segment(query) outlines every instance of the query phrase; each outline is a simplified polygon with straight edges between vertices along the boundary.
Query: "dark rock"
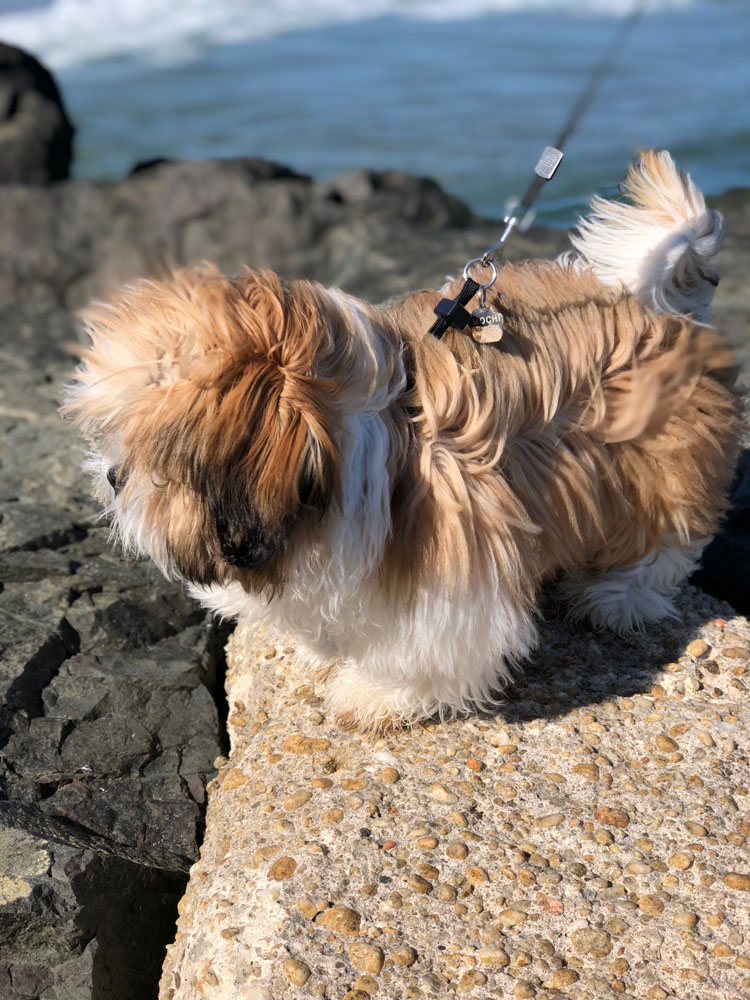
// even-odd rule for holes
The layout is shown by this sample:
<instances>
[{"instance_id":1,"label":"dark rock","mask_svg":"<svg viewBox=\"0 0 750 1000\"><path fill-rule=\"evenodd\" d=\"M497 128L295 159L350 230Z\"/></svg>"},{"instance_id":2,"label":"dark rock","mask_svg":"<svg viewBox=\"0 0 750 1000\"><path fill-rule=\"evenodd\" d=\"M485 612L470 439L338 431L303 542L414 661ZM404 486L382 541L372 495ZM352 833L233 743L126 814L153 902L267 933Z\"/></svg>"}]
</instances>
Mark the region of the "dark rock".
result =
<instances>
[{"instance_id":1,"label":"dark rock","mask_svg":"<svg viewBox=\"0 0 750 1000\"><path fill-rule=\"evenodd\" d=\"M146 160L138 161L133 165L128 173L128 176L133 176L137 174L152 170L165 164L169 164L174 162L172 158L156 157Z\"/></svg>"},{"instance_id":2,"label":"dark rock","mask_svg":"<svg viewBox=\"0 0 750 1000\"><path fill-rule=\"evenodd\" d=\"M472 234L474 242L460 237L475 220L468 208L431 181L394 171L364 172L322 185L279 165L259 159L236 159L184 163L158 162L118 183L75 181L39 193L19 188L0 190L0 214L6 222L0 234L0 299L36 297L74 308L132 278L162 273L170 267L210 259L228 273L237 273L246 265L274 268L286 277L305 276L380 299L411 287L416 270L422 276L419 285L461 262L464 255L454 235L474 252L496 236L496 226ZM454 227L436 240L432 231L445 226Z\"/></svg>"},{"instance_id":3,"label":"dark rock","mask_svg":"<svg viewBox=\"0 0 750 1000\"><path fill-rule=\"evenodd\" d=\"M86 1000L103 997L121 1000L155 1000L164 948L174 935L174 914L185 885L183 879L115 857L108 857L48 842L25 832L0 828L0 854L10 875L4 898L0 897L0 994L4 1000Z\"/></svg>"},{"instance_id":4,"label":"dark rock","mask_svg":"<svg viewBox=\"0 0 750 1000\"><path fill-rule=\"evenodd\" d=\"M454 226L463 227L478 219L460 199L444 191L436 181L426 177L419 177L397 170L374 171L363 169L320 185L320 191L334 201L347 204L378 203L390 198L403 220L421 225L439 227Z\"/></svg>"},{"instance_id":5,"label":"dark rock","mask_svg":"<svg viewBox=\"0 0 750 1000\"><path fill-rule=\"evenodd\" d=\"M741 455L732 492L732 508L720 531L703 553L700 569L691 576L691 583L712 595L728 601L743 615L750 616L750 450L745 449Z\"/></svg>"},{"instance_id":6,"label":"dark rock","mask_svg":"<svg viewBox=\"0 0 750 1000\"><path fill-rule=\"evenodd\" d=\"M53 77L45 67L31 55L15 47L0 43L0 184L43 185L69 177L74 130Z\"/></svg>"},{"instance_id":7,"label":"dark rock","mask_svg":"<svg viewBox=\"0 0 750 1000\"><path fill-rule=\"evenodd\" d=\"M0 305L0 430L4 445L0 461L0 869L7 877L0 888L0 995L3 999L111 997L126 1000L153 997L187 867L196 856L202 833L205 787L223 743L214 692L220 681L223 635L193 602L146 563L126 563L113 550L106 525L100 525L81 466L85 447L56 411L60 385L73 365L63 346L76 337L71 317L51 303L24 300Z\"/></svg>"},{"instance_id":8,"label":"dark rock","mask_svg":"<svg viewBox=\"0 0 750 1000\"><path fill-rule=\"evenodd\" d=\"M298 173L288 166L272 161L257 157L228 157L220 160L202 161L212 163L238 164L243 171L249 181L275 180L282 179L293 179L311 182L310 176ZM169 158L157 157L152 159L136 162L127 175L132 176L159 168L165 165L172 165L180 162Z\"/></svg>"},{"instance_id":9,"label":"dark rock","mask_svg":"<svg viewBox=\"0 0 750 1000\"><path fill-rule=\"evenodd\" d=\"M1 976L10 975L12 987L0 994L9 1000L41 994L15 988L19 967L27 978L45 971L44 988L50 997L103 995L127 999L154 996L164 950L173 930L176 903L181 893L173 869L184 870L195 857L202 830L206 780L221 749L216 705L212 695L221 661L221 640L194 604L140 563L124 567L110 555L107 533L100 529L82 541L52 552L10 553L14 577L22 576L20 556L30 559L30 582L9 582L0 596L1 621L12 623L9 648L3 659L6 687L0 788L9 801L24 806L35 820L18 811L11 816L14 833L45 834L45 818L67 821L73 830L95 835L81 843L78 837L46 833L47 869L18 875L33 888L28 896L0 906ZM111 992L84 992L100 982ZM46 557L46 576L41 583L42 557Z\"/></svg>"},{"instance_id":10,"label":"dark rock","mask_svg":"<svg viewBox=\"0 0 750 1000\"><path fill-rule=\"evenodd\" d=\"M39 585L35 583L31 585L11 584L5 586L0 597L2 616L0 627L0 661L2 665L0 677L0 732L25 729L26 720L41 711L42 692L56 674L63 662L77 651L80 639L60 608L41 605L34 600L33 593Z\"/></svg>"},{"instance_id":11,"label":"dark rock","mask_svg":"<svg viewBox=\"0 0 750 1000\"><path fill-rule=\"evenodd\" d=\"M710 206L722 212L728 225L730 236L735 237L739 236L744 237L750 236L750 198L748 194L748 188L732 188L724 193L707 199Z\"/></svg>"}]
</instances>

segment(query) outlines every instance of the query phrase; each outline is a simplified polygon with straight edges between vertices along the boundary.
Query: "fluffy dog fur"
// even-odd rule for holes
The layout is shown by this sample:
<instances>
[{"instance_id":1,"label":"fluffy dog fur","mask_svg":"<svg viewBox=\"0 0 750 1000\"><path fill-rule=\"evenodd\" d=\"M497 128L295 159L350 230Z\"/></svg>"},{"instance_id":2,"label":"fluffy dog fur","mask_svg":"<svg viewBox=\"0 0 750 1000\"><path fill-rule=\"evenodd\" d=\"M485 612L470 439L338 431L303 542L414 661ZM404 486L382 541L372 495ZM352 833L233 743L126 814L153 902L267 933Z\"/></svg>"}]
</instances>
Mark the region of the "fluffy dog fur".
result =
<instances>
[{"instance_id":1,"label":"fluffy dog fur","mask_svg":"<svg viewBox=\"0 0 750 1000\"><path fill-rule=\"evenodd\" d=\"M426 334L437 299L461 286L418 292L396 307L379 309L336 290L250 271L231 281L210 268L178 272L167 282L141 281L86 316L92 341L66 403L93 443L94 487L127 551L150 556L167 575L185 580L194 596L222 615L269 621L294 633L310 666L326 675L329 706L341 720L376 728L490 703L535 641L535 601L541 583L557 578L574 615L588 615L596 625L625 630L674 612L669 599L721 517L738 433L737 409L728 374L733 361L722 338L705 324L716 278L711 259L721 242L721 219L666 154L649 153L627 178L630 204L596 201L593 216L582 222L567 259L503 266L488 300L506 316L500 345L478 345L466 333L450 331L441 342Z\"/></svg>"}]
</instances>

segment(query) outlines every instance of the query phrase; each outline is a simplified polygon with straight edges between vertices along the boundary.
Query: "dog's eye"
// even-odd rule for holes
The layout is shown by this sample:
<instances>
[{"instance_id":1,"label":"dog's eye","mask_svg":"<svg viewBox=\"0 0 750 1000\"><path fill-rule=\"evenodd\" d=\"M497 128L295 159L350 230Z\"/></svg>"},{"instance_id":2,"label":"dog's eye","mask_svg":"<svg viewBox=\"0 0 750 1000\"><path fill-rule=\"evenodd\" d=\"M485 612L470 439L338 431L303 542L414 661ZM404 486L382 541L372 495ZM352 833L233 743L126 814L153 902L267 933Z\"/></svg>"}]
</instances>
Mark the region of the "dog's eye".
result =
<instances>
[{"instance_id":1,"label":"dog's eye","mask_svg":"<svg viewBox=\"0 0 750 1000\"><path fill-rule=\"evenodd\" d=\"M127 480L127 473L117 466L112 466L107 470L106 478L109 484L112 488L116 497L124 486Z\"/></svg>"}]
</instances>

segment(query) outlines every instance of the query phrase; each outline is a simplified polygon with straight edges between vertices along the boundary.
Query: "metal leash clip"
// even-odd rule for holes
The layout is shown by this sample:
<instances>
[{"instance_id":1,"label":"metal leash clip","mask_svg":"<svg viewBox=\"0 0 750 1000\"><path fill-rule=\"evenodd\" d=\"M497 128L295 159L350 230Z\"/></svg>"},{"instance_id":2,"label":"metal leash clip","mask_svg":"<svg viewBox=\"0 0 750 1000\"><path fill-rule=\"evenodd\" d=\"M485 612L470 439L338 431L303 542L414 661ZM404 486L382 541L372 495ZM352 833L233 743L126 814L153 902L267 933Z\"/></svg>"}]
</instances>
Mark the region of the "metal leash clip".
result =
<instances>
[{"instance_id":1,"label":"metal leash clip","mask_svg":"<svg viewBox=\"0 0 750 1000\"><path fill-rule=\"evenodd\" d=\"M463 277L465 281L469 280L471 276L470 271L473 265L478 264L483 267L490 267L492 271L491 279L485 283L478 282L479 289L485 291L493 285L498 275L498 271L497 266L492 258L478 257L468 261L463 270Z\"/></svg>"},{"instance_id":2,"label":"metal leash clip","mask_svg":"<svg viewBox=\"0 0 750 1000\"><path fill-rule=\"evenodd\" d=\"M502 252L507 241L514 229L518 229L523 232L529 228L534 217L533 205L543 185L553 177L563 158L563 152L555 147L547 146L543 151L534 169L535 177L522 200L511 206L509 211L503 220L505 227L499 241L485 252L481 259L484 264L489 263L495 255ZM517 212L516 209L523 209L524 213Z\"/></svg>"},{"instance_id":3,"label":"metal leash clip","mask_svg":"<svg viewBox=\"0 0 750 1000\"><path fill-rule=\"evenodd\" d=\"M547 146L543 151L534 171L536 175L546 181L552 179L564 155L561 150L551 146Z\"/></svg>"},{"instance_id":4,"label":"metal leash clip","mask_svg":"<svg viewBox=\"0 0 750 1000\"><path fill-rule=\"evenodd\" d=\"M497 342L502 337L503 321L502 314L491 308L486 308L486 292L496 281L498 273L494 258L501 253L511 233L521 222L521 218L512 212L503 219L505 227L500 240L480 257L471 259L465 266L463 271L464 285L456 298L440 300L434 310L437 318L428 332L440 339L449 327L461 330L471 326L473 339L483 343ZM545 182L553 176L563 157L562 151L554 147L545 147L535 169L535 177L520 203L526 214L524 218L529 218L533 204ZM491 279L485 283L478 282L470 276L470 270L475 265L492 269ZM465 307L476 293L480 293L480 307L470 314Z\"/></svg>"}]
</instances>

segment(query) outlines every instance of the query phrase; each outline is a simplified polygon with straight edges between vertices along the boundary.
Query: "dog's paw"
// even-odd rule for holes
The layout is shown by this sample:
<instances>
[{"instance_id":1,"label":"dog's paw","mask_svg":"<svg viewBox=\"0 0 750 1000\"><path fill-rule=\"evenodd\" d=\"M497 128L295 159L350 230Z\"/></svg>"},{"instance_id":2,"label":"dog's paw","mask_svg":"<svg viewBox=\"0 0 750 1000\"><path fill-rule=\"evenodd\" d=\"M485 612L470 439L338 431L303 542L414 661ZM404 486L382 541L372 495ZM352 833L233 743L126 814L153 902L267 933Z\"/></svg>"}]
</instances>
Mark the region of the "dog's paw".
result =
<instances>
[{"instance_id":1,"label":"dog's paw","mask_svg":"<svg viewBox=\"0 0 750 1000\"><path fill-rule=\"evenodd\" d=\"M437 707L432 697L427 699L412 685L371 679L351 665L342 665L332 672L326 683L325 694L325 704L328 711L344 729L357 729L381 733L407 727L433 714Z\"/></svg>"},{"instance_id":2,"label":"dog's paw","mask_svg":"<svg viewBox=\"0 0 750 1000\"><path fill-rule=\"evenodd\" d=\"M317 682L326 682L338 668L341 662L339 658L333 653L313 647L301 642L297 647L295 655L295 660L305 672L310 673Z\"/></svg>"}]
</instances>

